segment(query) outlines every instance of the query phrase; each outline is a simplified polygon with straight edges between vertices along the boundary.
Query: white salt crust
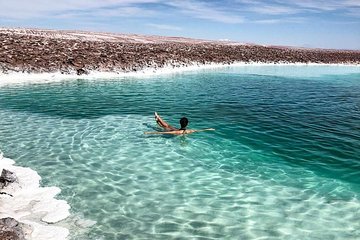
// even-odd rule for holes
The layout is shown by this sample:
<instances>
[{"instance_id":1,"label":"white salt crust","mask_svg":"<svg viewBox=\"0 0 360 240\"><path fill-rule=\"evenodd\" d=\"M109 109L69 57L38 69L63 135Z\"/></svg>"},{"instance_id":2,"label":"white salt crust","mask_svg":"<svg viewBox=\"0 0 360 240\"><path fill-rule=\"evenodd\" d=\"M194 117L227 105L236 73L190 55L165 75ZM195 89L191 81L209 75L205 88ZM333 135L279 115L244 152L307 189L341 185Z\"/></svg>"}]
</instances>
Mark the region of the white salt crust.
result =
<instances>
[{"instance_id":1,"label":"white salt crust","mask_svg":"<svg viewBox=\"0 0 360 240\"><path fill-rule=\"evenodd\" d=\"M76 73L68 74L63 74L59 72L49 73L36 73L16 72L0 73L0 87L5 85L27 83L42 83L57 82L67 80L74 80L83 79L92 80L97 79L101 80L114 79L118 79L126 77L150 77L155 75L172 74L189 71L212 69L228 67L247 66L280 66L284 65L289 66L356 66L360 67L360 64L332 64L310 63L289 63L285 62L277 63L248 62L234 62L236 63L229 64L209 63L205 64L193 63L182 66L171 64L169 64L163 67L155 68L147 68L140 71L132 72L124 72L92 71L87 74L78 76Z\"/></svg>"},{"instance_id":2,"label":"white salt crust","mask_svg":"<svg viewBox=\"0 0 360 240\"><path fill-rule=\"evenodd\" d=\"M0 218L12 217L18 221L29 225L32 227L32 231L29 235L29 239L38 240L47 240L51 239L56 240L65 240L69 234L69 230L65 228L53 225L53 224L65 219L70 215L69 211L70 207L66 201L55 199L55 196L60 193L60 189L56 187L40 187L39 183L41 178L33 169L16 166L14 161L3 157L0 151L0 172L4 169L14 172L18 179L18 182L12 183L2 190L0 191L13 195L0 195Z\"/></svg>"}]
</instances>

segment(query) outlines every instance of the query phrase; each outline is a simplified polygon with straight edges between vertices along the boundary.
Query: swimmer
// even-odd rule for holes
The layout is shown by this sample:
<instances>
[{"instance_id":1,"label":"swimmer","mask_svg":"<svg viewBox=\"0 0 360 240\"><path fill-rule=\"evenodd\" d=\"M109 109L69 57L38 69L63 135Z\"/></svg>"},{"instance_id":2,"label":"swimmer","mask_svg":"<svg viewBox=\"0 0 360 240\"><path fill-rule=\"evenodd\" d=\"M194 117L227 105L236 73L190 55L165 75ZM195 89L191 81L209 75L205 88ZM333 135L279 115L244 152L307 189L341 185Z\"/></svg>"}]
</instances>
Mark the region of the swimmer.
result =
<instances>
[{"instance_id":1,"label":"swimmer","mask_svg":"<svg viewBox=\"0 0 360 240\"><path fill-rule=\"evenodd\" d=\"M216 129L211 128L198 130L194 130L186 129L187 126L189 122L187 118L185 117L184 117L180 119L180 124L181 128L179 129L172 126L165 121L159 116L157 112L155 112L155 120L157 124L165 130L166 131L158 132L145 132L145 134L167 134L180 135L189 134L197 132L209 131L213 131Z\"/></svg>"}]
</instances>

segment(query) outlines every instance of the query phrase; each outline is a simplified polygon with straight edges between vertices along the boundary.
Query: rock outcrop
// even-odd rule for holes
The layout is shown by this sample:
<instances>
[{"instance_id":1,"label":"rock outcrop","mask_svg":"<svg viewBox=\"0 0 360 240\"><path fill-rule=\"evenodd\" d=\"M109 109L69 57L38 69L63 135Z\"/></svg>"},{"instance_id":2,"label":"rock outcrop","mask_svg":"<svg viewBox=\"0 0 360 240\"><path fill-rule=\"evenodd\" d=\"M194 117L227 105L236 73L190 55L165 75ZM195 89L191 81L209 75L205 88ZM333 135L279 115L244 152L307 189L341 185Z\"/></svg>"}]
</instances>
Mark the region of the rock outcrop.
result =
<instances>
[{"instance_id":1,"label":"rock outcrop","mask_svg":"<svg viewBox=\"0 0 360 240\"><path fill-rule=\"evenodd\" d=\"M4 169L3 169L1 174L0 177L0 189L2 189L7 186L11 183L15 182L16 181L17 181L16 175L12 172L8 170Z\"/></svg>"},{"instance_id":2,"label":"rock outcrop","mask_svg":"<svg viewBox=\"0 0 360 240\"><path fill-rule=\"evenodd\" d=\"M20 223L13 218L7 217L9 218L4 218L0 219L0 239L3 240L23 240L28 239L29 234L31 233L32 229L29 225L21 223Z\"/></svg>"}]
</instances>

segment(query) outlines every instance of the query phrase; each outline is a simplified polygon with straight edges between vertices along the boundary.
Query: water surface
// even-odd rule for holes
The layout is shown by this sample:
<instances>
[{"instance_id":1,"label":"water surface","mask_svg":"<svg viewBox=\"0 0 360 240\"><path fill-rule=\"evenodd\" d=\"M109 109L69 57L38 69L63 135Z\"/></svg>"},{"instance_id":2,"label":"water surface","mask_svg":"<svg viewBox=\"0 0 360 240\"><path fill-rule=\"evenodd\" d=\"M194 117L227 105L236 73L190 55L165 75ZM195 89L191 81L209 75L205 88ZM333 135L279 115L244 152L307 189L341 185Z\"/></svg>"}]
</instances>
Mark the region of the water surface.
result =
<instances>
[{"instance_id":1,"label":"water surface","mask_svg":"<svg viewBox=\"0 0 360 240\"><path fill-rule=\"evenodd\" d=\"M33 168L42 176L44 185L54 185L63 189L60 198L67 200L72 207L73 215L96 221L97 225L85 230L70 225L74 239L259 239L360 239L360 67L320 66L249 66L140 78L130 78L102 81L79 80L47 84L10 85L0 88L0 148L20 165ZM146 136L142 132L158 130L152 117L155 110L173 125L178 125L178 119L187 115L192 129L213 127L216 131L176 137L160 136Z\"/></svg>"}]
</instances>

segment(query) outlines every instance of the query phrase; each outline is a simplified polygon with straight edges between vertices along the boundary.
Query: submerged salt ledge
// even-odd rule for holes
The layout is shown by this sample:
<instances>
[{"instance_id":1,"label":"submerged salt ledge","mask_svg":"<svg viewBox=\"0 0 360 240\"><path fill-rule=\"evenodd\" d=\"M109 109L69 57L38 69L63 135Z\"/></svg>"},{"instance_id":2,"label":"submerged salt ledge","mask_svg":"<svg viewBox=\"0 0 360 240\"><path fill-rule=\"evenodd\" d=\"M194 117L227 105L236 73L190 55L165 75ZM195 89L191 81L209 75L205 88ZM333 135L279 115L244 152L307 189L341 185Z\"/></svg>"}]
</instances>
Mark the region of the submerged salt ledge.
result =
<instances>
[{"instance_id":1,"label":"submerged salt ledge","mask_svg":"<svg viewBox=\"0 0 360 240\"><path fill-rule=\"evenodd\" d=\"M204 70L228 67L249 66L322 66L355 66L360 67L360 64L353 64L342 63L336 64L314 63L292 63L284 62L278 63L248 62L236 62L231 64L217 63L212 63L202 64L196 62L182 66L176 66L172 64L165 65L164 67L154 68L146 68L140 71L127 72L119 71L107 72L109 71L91 71L87 74L81 75L80 76L75 73L71 74L62 74L61 72L47 73L36 73L16 72L0 73L0 86L4 85L22 83L40 83L55 82L67 80L88 79L88 80L101 79L117 79L127 77L143 77L166 74L171 74L189 71Z\"/></svg>"},{"instance_id":2,"label":"submerged salt ledge","mask_svg":"<svg viewBox=\"0 0 360 240\"><path fill-rule=\"evenodd\" d=\"M40 187L39 182L41 178L33 169L16 166L13 160L6 158L0 158L0 170L5 169L15 173L18 179L18 183L12 183L1 191L11 195L0 195L0 218L12 217L20 222L30 225L33 228L29 239L40 240L54 239L59 240L66 239L69 234L69 230L65 228L50 224L56 223L66 218L70 215L69 211L70 207L65 200L59 200L54 198L61 190L56 187Z\"/></svg>"}]
</instances>

